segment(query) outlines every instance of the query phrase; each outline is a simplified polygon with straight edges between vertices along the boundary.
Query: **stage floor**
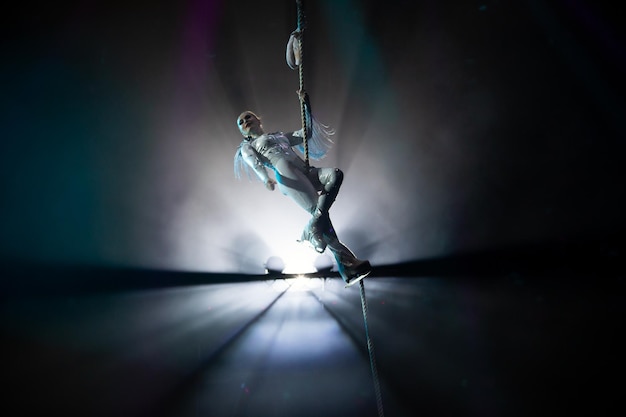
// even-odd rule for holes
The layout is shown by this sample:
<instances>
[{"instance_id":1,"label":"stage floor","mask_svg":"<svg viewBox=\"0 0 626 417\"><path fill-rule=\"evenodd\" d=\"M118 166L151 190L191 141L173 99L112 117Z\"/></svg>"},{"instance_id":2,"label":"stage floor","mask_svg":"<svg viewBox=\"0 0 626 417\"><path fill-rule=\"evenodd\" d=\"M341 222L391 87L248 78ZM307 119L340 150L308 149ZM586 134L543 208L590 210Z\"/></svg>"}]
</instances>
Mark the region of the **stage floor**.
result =
<instances>
[{"instance_id":1,"label":"stage floor","mask_svg":"<svg viewBox=\"0 0 626 417\"><path fill-rule=\"evenodd\" d=\"M20 291L5 292L2 304L3 377L8 386L3 406L14 415L45 414L95 416L377 416L377 410L358 286L346 289L337 278L288 282L283 280L174 286L162 288L65 291L62 287L48 294L23 285ZM622 410L620 381L624 367L622 337L625 313L624 280L620 275L583 274L546 276L514 271L500 276L372 277L365 280L370 335L373 342L385 414L389 416L492 415L561 415L566 411L606 412L615 407ZM87 269L82 277L74 275L72 279L90 280ZM44 283L45 275L31 281ZM49 278L59 281L59 271Z\"/></svg>"}]
</instances>

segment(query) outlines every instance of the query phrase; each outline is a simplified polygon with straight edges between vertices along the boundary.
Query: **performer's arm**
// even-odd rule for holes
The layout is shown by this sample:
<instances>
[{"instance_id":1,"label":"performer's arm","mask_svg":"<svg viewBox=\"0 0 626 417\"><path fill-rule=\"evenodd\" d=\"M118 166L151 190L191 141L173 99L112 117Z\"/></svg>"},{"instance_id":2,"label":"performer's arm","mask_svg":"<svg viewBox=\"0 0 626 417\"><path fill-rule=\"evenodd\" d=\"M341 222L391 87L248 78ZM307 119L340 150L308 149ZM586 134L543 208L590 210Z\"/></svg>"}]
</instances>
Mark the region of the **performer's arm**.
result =
<instances>
[{"instance_id":1,"label":"performer's arm","mask_svg":"<svg viewBox=\"0 0 626 417\"><path fill-rule=\"evenodd\" d=\"M252 168L259 178L263 181L265 185L269 190L273 190L276 183L273 179L270 178L265 167L259 158L256 152L250 144L246 143L241 146L241 153L244 161Z\"/></svg>"},{"instance_id":2,"label":"performer's arm","mask_svg":"<svg viewBox=\"0 0 626 417\"><path fill-rule=\"evenodd\" d=\"M307 129L307 137L310 138L312 133L312 124L311 107L309 98L306 92L297 91L299 97L301 101L304 105L306 125ZM304 138L303 129L292 132L286 134L291 146L299 145L299 144L303 143Z\"/></svg>"}]
</instances>

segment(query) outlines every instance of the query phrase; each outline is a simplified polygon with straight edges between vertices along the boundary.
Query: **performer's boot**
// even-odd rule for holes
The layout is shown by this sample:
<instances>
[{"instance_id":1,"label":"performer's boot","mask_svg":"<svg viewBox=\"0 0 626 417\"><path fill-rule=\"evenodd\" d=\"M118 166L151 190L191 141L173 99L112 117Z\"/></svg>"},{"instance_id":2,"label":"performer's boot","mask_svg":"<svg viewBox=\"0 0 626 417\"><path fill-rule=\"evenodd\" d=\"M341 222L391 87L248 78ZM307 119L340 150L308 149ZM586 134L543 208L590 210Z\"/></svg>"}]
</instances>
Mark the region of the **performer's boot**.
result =
<instances>
[{"instance_id":1,"label":"performer's boot","mask_svg":"<svg viewBox=\"0 0 626 417\"><path fill-rule=\"evenodd\" d=\"M349 261L344 260L345 264L339 264L340 266L338 268L341 275L343 279L346 284L345 287L349 287L357 283L367 276L371 273L371 263L367 260L356 259Z\"/></svg>"}]
</instances>

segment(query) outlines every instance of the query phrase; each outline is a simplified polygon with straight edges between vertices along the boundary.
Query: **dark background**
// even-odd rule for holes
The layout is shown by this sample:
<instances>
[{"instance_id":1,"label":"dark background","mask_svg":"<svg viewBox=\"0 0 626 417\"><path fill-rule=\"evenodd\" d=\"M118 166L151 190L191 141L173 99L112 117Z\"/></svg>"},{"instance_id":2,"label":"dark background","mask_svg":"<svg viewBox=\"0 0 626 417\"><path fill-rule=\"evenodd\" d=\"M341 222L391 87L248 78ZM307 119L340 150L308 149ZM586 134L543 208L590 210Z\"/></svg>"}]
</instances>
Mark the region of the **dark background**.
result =
<instances>
[{"instance_id":1,"label":"dark background","mask_svg":"<svg viewBox=\"0 0 626 417\"><path fill-rule=\"evenodd\" d=\"M138 415L376 415L357 288L346 290L334 278L282 294L279 281L258 281L268 258L276 255L289 264L308 215L277 192L268 193L260 183L234 180L231 162L240 139L234 120L246 108L261 114L267 131L299 129L298 74L285 66L284 47L296 23L295 2L199 1L181 2L107 2L21 3L2 14L0 181L0 254L2 258L2 342L9 402L21 414ZM347 176L331 213L341 240L376 267L366 285L387 415L550 415L581 409L596 413L617 405L623 364L619 334L623 328L624 73L626 54L616 6L582 1L321 1L306 1L305 74L314 114L337 131L335 147L319 166L338 166Z\"/></svg>"}]
</instances>

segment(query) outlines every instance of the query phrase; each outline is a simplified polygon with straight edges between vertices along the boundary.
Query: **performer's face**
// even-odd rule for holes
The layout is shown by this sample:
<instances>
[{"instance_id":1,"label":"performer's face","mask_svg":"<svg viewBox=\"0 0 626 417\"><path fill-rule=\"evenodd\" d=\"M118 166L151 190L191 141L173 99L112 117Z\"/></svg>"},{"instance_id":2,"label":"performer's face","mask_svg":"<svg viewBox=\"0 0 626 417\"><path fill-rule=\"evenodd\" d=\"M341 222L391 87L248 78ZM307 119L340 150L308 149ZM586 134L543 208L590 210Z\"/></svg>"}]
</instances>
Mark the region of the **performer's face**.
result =
<instances>
[{"instance_id":1,"label":"performer's face","mask_svg":"<svg viewBox=\"0 0 626 417\"><path fill-rule=\"evenodd\" d=\"M262 134L262 129L260 120L253 112L247 111L239 115L237 122L239 129L243 136L247 137Z\"/></svg>"}]
</instances>

